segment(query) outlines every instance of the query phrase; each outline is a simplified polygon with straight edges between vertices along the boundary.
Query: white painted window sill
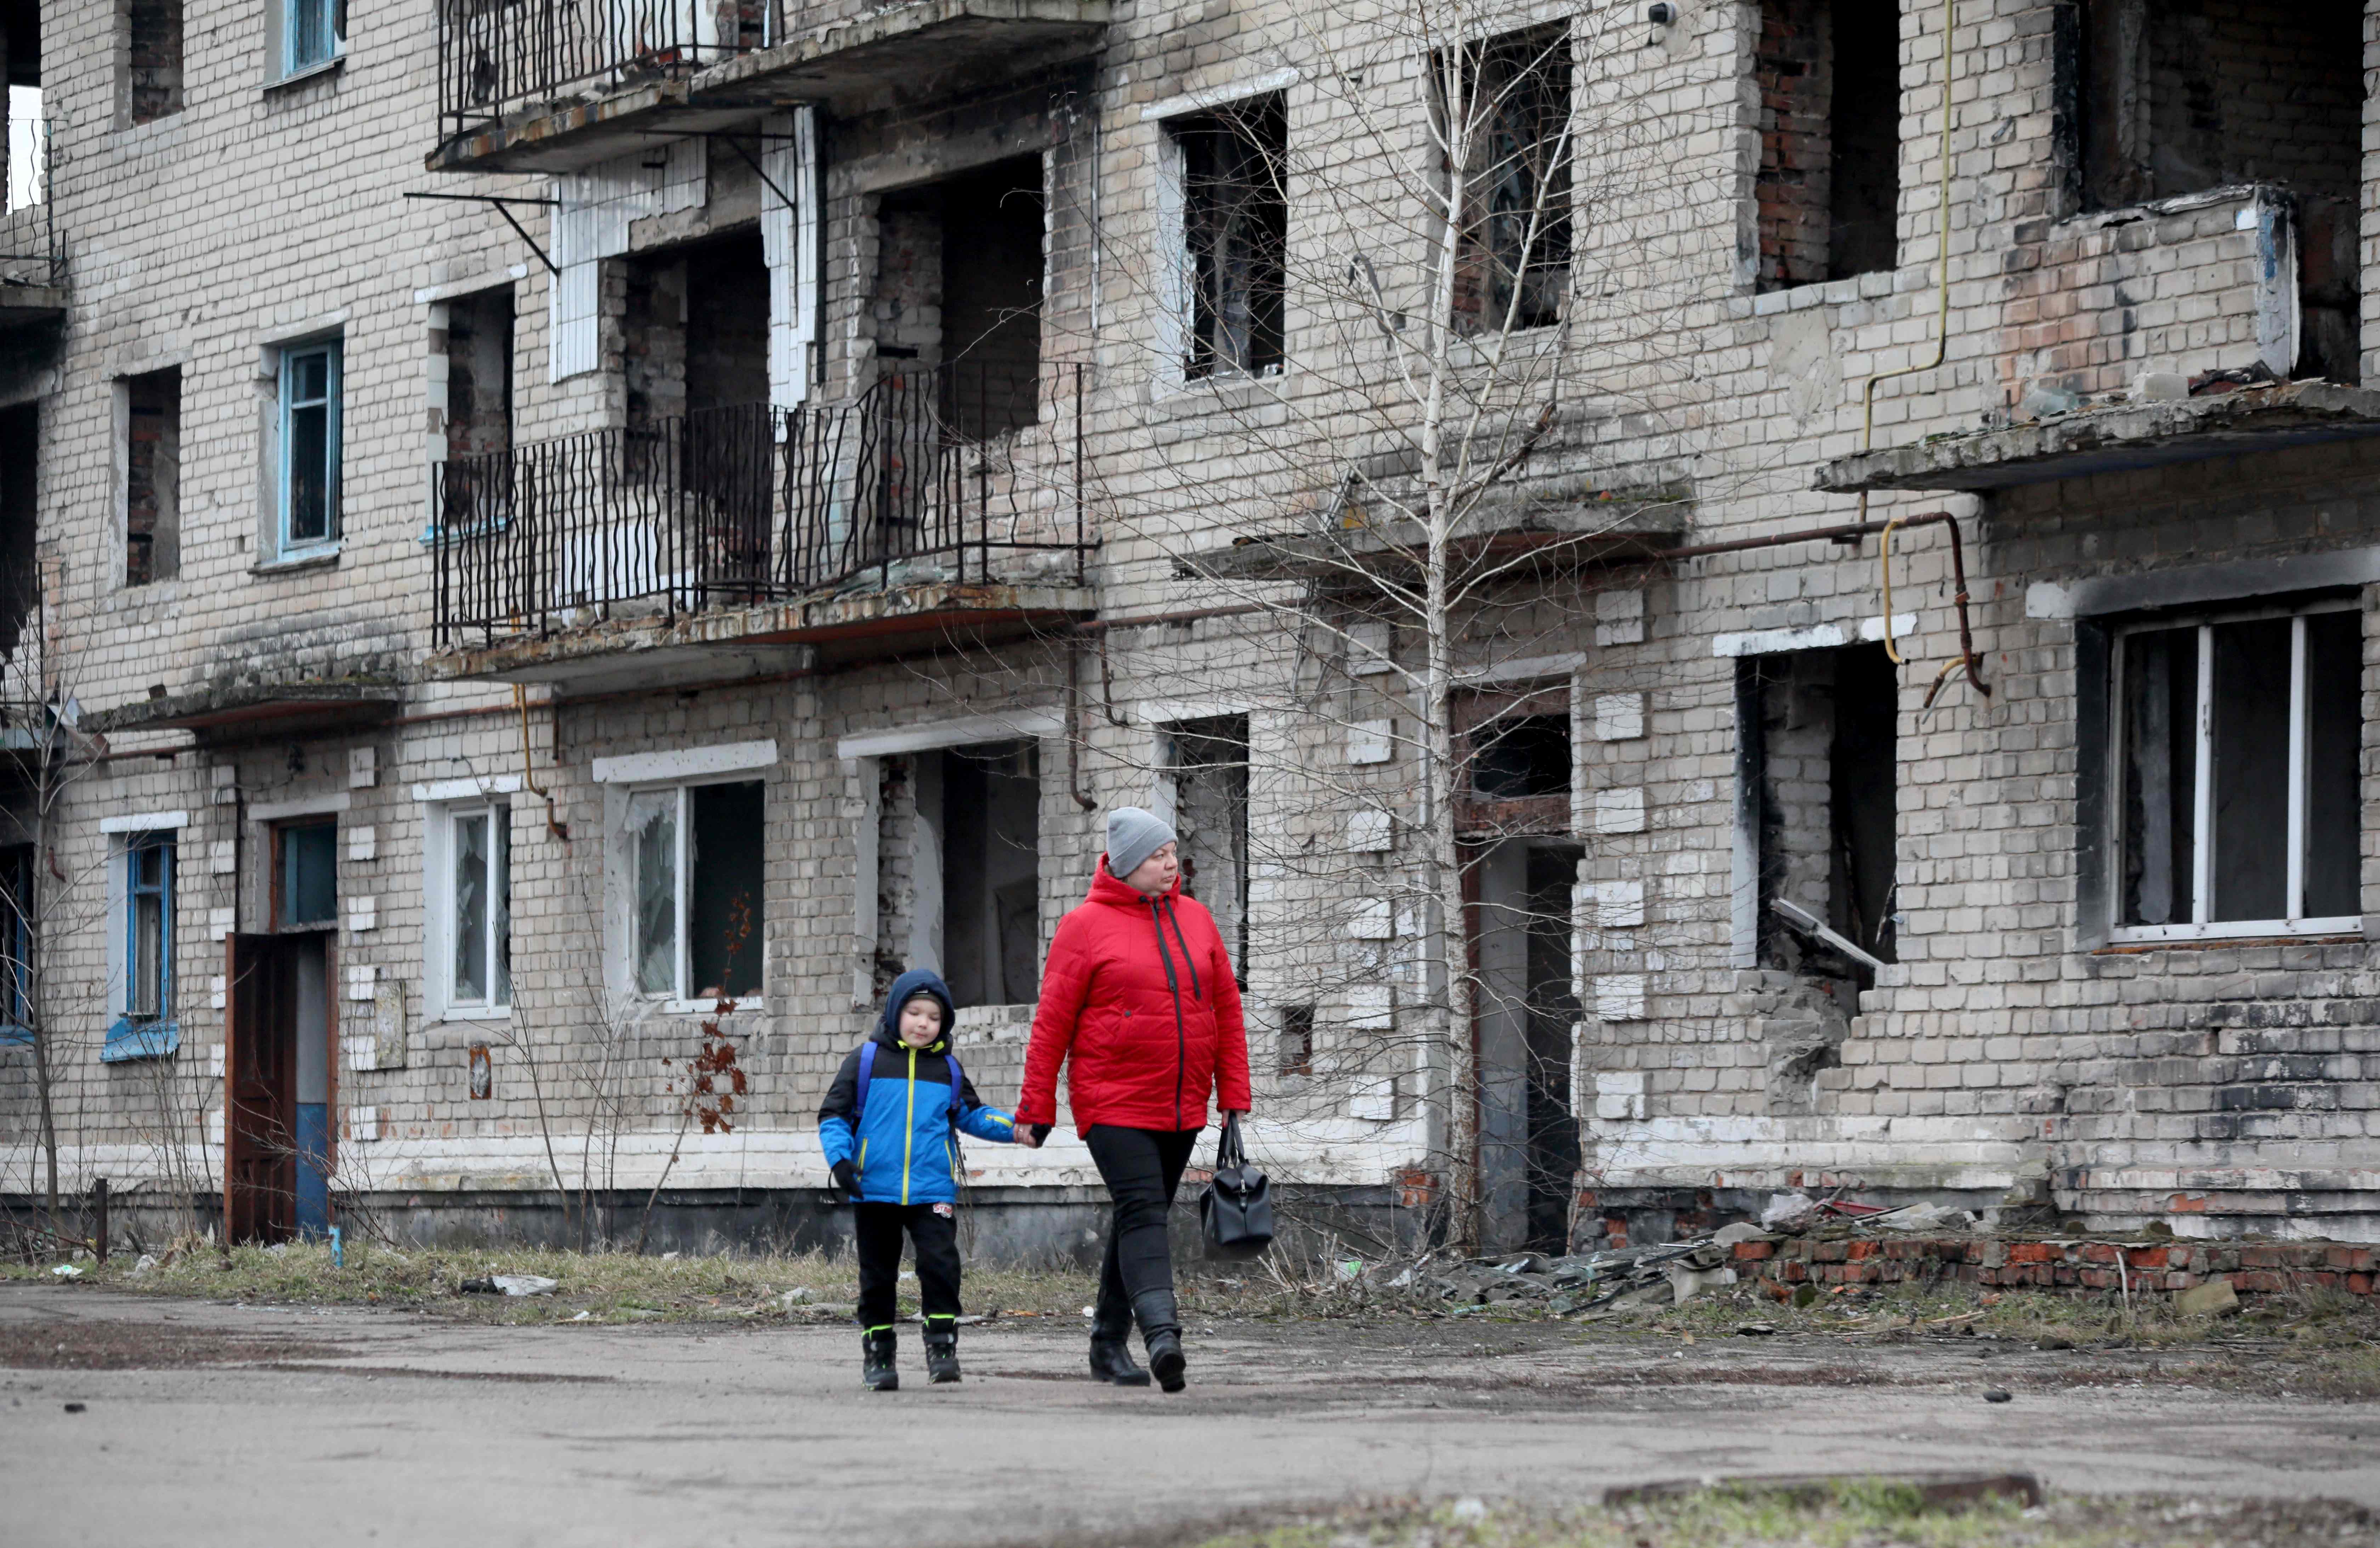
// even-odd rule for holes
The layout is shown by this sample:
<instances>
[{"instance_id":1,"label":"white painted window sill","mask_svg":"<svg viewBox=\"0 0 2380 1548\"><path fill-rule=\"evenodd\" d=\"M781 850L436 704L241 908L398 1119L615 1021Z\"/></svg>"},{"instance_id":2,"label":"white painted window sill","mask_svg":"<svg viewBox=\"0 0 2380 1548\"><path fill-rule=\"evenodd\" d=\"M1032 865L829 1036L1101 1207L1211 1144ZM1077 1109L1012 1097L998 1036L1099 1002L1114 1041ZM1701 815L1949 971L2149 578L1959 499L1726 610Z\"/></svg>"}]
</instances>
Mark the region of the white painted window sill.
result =
<instances>
[{"instance_id":1,"label":"white painted window sill","mask_svg":"<svg viewBox=\"0 0 2380 1548\"><path fill-rule=\"evenodd\" d=\"M2109 930L2108 944L2118 946L2196 943L2310 937L2362 937L2364 923L2361 915L2302 919L2292 921L2252 921L2145 926L2119 926Z\"/></svg>"},{"instance_id":2,"label":"white painted window sill","mask_svg":"<svg viewBox=\"0 0 2380 1548\"><path fill-rule=\"evenodd\" d=\"M448 1007L430 1017L433 1022L498 1022L509 1021L512 1015L512 1007Z\"/></svg>"},{"instance_id":3,"label":"white painted window sill","mask_svg":"<svg viewBox=\"0 0 2380 1548\"><path fill-rule=\"evenodd\" d=\"M709 1015L717 1013L718 1001L714 998L686 999L669 998L654 1002L659 1012L666 1015ZM762 998L734 1001L734 1010L726 1014L736 1017L767 1013L767 1004Z\"/></svg>"}]
</instances>

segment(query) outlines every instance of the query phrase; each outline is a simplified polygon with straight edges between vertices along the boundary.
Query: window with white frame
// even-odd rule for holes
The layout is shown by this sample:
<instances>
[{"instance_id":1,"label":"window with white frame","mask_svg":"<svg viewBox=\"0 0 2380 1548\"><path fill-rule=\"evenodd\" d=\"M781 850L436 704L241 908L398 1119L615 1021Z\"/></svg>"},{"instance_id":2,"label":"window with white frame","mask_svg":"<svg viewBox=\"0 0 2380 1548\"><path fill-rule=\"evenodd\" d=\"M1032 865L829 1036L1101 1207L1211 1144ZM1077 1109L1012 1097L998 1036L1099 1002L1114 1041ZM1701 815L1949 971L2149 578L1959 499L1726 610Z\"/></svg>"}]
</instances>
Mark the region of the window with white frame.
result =
<instances>
[{"instance_id":1,"label":"window with white frame","mask_svg":"<svg viewBox=\"0 0 2380 1548\"><path fill-rule=\"evenodd\" d=\"M510 1010L509 808L501 802L473 801L431 807L427 852L431 937L428 958L433 1013L466 1018L504 1016Z\"/></svg>"},{"instance_id":2,"label":"window with white frame","mask_svg":"<svg viewBox=\"0 0 2380 1548\"><path fill-rule=\"evenodd\" d=\"M288 346L281 352L279 429L279 546L284 554L301 554L334 544L339 535L341 417L341 347L336 340Z\"/></svg>"},{"instance_id":3,"label":"window with white frame","mask_svg":"<svg viewBox=\"0 0 2380 1548\"><path fill-rule=\"evenodd\" d=\"M2139 620L2116 626L2112 667L2117 828L2114 940L2141 941L2262 935L2351 933L2361 928L2360 866L2362 626L2357 602L2342 598L2203 614Z\"/></svg>"},{"instance_id":4,"label":"window with white frame","mask_svg":"<svg viewBox=\"0 0 2380 1548\"><path fill-rule=\"evenodd\" d=\"M750 780L686 784L638 790L628 798L627 832L631 875L631 940L633 980L638 992L674 1000L755 999L762 993L764 924L764 782Z\"/></svg>"}]
</instances>

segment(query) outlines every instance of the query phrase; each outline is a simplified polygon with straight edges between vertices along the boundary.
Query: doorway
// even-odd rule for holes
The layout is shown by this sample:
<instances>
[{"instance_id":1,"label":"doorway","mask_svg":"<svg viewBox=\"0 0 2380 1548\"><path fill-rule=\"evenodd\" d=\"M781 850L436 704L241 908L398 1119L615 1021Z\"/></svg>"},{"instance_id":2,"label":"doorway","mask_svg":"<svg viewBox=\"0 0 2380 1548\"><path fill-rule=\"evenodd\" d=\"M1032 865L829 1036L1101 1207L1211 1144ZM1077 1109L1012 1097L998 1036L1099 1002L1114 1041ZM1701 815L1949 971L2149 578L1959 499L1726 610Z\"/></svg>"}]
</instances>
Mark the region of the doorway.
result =
<instances>
[{"instance_id":1,"label":"doorway","mask_svg":"<svg viewBox=\"0 0 2380 1548\"><path fill-rule=\"evenodd\" d=\"M336 918L336 825L334 817L282 824L271 829L271 933L230 935L226 961L225 1223L229 1240L273 1241L322 1237L333 1225L329 1183L334 1167L335 1001L332 992Z\"/></svg>"},{"instance_id":2,"label":"doorway","mask_svg":"<svg viewBox=\"0 0 2380 1548\"><path fill-rule=\"evenodd\" d=\"M1572 1090L1572 1046L1580 1008L1572 991L1572 898L1581 852L1573 845L1512 839L1479 850L1470 870L1473 924L1482 1243L1491 1251L1524 1250L1556 1252L1567 1251L1573 1178L1579 1163L1579 1139Z\"/></svg>"}]
</instances>

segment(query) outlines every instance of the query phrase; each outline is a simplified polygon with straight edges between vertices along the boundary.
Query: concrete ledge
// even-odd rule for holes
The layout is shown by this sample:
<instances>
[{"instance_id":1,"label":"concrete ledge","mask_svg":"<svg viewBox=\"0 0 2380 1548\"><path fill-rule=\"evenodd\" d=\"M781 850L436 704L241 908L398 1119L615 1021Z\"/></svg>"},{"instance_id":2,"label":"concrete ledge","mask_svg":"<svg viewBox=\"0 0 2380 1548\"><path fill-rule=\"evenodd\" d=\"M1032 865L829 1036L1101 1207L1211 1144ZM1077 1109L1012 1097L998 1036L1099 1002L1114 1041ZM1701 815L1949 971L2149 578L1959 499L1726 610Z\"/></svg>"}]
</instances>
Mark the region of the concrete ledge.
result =
<instances>
[{"instance_id":1,"label":"concrete ledge","mask_svg":"<svg viewBox=\"0 0 2380 1548\"><path fill-rule=\"evenodd\" d=\"M1835 459L1822 466L1813 484L1818 490L1841 493L1889 490L1976 491L2243 454L2319 442L2380 435L2380 393L2315 381L2284 384L2176 401L2089 408L2006 429L1934 437L1913 446L1875 451Z\"/></svg>"}]
</instances>

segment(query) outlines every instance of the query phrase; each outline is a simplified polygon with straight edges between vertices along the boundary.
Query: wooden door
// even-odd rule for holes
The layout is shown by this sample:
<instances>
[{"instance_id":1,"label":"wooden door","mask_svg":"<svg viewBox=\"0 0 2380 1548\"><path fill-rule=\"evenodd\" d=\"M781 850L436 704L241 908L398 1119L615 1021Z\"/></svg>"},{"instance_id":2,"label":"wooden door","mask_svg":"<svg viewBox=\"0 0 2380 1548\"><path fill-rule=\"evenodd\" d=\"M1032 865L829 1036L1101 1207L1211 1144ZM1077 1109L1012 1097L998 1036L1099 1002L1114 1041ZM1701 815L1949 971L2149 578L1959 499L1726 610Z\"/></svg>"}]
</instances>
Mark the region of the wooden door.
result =
<instances>
[{"instance_id":1,"label":"wooden door","mask_svg":"<svg viewBox=\"0 0 2380 1548\"><path fill-rule=\"evenodd\" d=\"M284 937L234 933L226 937L225 993L224 1217L226 1242L279 1241L288 1240L296 1225L297 1189L295 1018L290 998L291 977Z\"/></svg>"}]
</instances>

